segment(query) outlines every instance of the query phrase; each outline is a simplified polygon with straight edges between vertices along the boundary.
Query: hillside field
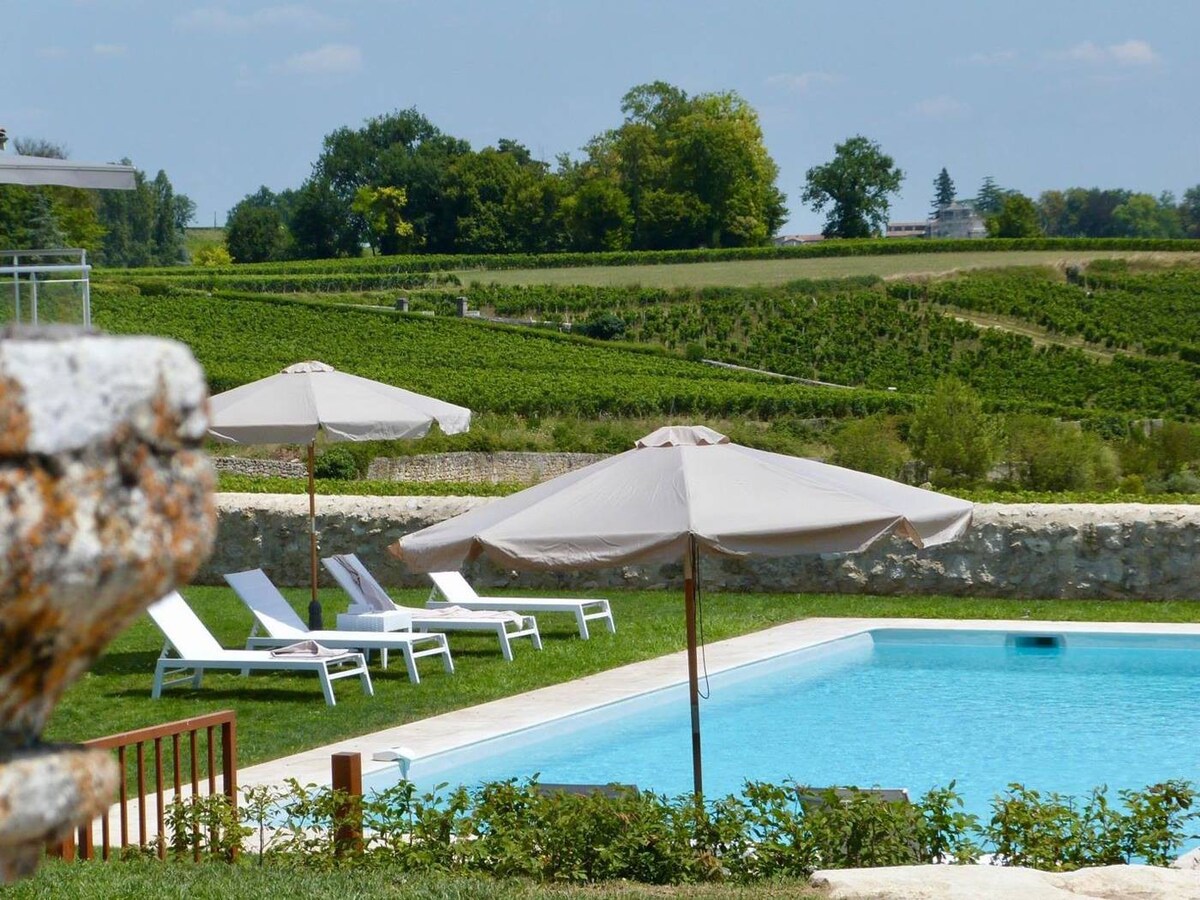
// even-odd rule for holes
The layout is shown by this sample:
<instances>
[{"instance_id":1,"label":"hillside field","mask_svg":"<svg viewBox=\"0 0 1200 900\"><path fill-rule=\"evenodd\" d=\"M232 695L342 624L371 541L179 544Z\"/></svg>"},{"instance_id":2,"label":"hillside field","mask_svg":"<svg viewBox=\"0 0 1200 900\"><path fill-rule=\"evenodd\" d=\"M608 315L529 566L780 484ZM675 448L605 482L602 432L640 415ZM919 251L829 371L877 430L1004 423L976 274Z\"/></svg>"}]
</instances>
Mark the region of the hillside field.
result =
<instances>
[{"instance_id":1,"label":"hillside field","mask_svg":"<svg viewBox=\"0 0 1200 900\"><path fill-rule=\"evenodd\" d=\"M830 279L870 275L885 278L942 275L969 270L1005 267L1049 266L1063 268L1100 259L1125 259L1132 262L1183 263L1196 261L1196 254L1177 252L1024 250L1003 253L987 252L965 252L761 260L738 260L681 264L519 269L510 270L470 269L451 270L465 285L473 282L509 285L586 285L595 286L636 285L661 288L703 287L777 286L801 279Z\"/></svg>"}]
</instances>

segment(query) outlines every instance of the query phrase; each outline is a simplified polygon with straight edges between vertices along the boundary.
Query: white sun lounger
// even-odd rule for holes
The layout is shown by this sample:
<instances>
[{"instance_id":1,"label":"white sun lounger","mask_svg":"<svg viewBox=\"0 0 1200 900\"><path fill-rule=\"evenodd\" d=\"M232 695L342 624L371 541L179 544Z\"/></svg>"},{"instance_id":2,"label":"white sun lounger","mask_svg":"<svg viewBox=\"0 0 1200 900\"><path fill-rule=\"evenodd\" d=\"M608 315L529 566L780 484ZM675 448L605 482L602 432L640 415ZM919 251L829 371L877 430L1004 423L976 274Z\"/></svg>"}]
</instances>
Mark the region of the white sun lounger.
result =
<instances>
[{"instance_id":1,"label":"white sun lounger","mask_svg":"<svg viewBox=\"0 0 1200 900\"><path fill-rule=\"evenodd\" d=\"M327 705L337 704L332 689L332 680L359 675L364 694L374 695L364 656L356 651L323 655L319 653L278 656L267 650L227 650L218 643L178 592L173 591L151 605L148 612L165 637L164 649L157 663L151 697L157 699L165 686L190 680L194 688L200 687L205 669L236 669L247 675L252 670L313 672L318 674ZM331 666L349 665L332 671Z\"/></svg>"},{"instance_id":2,"label":"white sun lounger","mask_svg":"<svg viewBox=\"0 0 1200 900\"><path fill-rule=\"evenodd\" d=\"M362 650L368 657L371 650L380 650L382 667L387 668L389 649L403 653L409 678L414 684L420 681L416 660L423 657L440 656L446 671L453 674L453 664L445 634L434 632L382 632L335 630L310 631L262 569L256 569L223 576L254 616L256 624L247 640L247 649L263 647L277 647L313 639L324 647ZM259 636L260 628L265 634Z\"/></svg>"},{"instance_id":3,"label":"white sun lounger","mask_svg":"<svg viewBox=\"0 0 1200 900\"><path fill-rule=\"evenodd\" d=\"M426 605L430 610L452 605L475 610L502 610L509 609L519 612L543 613L562 612L573 614L577 621L581 638L585 640L589 639L588 621L603 620L610 633L615 633L615 626L608 599L563 599L508 597L480 597L459 572L440 572L428 574L435 586Z\"/></svg>"},{"instance_id":4,"label":"white sun lounger","mask_svg":"<svg viewBox=\"0 0 1200 900\"><path fill-rule=\"evenodd\" d=\"M411 614L411 627L418 631L490 631L498 637L504 658L511 663L513 659L511 640L528 636L537 650L543 649L536 618L507 610L469 610L450 607L434 610L400 606L394 603L357 557L351 553L322 559L323 565L353 600L350 612L359 614L400 610Z\"/></svg>"}]
</instances>

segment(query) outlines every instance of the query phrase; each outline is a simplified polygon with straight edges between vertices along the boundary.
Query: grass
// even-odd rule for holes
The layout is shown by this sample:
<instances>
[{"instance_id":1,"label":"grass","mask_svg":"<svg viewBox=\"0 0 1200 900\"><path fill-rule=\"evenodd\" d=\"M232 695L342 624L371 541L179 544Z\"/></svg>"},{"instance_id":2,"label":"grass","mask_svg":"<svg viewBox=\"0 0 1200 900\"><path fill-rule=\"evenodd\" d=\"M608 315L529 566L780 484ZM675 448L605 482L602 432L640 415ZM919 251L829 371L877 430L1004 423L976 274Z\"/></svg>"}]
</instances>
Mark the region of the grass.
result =
<instances>
[{"instance_id":1,"label":"grass","mask_svg":"<svg viewBox=\"0 0 1200 900\"><path fill-rule=\"evenodd\" d=\"M829 896L800 881L783 881L753 886L717 885L667 887L621 883L575 887L538 885L527 881L409 874L399 867L352 867L329 871L269 866L261 869L248 865L166 863L150 860L104 863L67 864L48 860L32 879L3 888L5 900L38 900L66 897L133 900L253 900L264 897L333 898L340 900L371 900L375 898L409 898L413 900L654 900L668 897L680 900L775 900L780 897L807 900Z\"/></svg>"},{"instance_id":2,"label":"grass","mask_svg":"<svg viewBox=\"0 0 1200 900\"><path fill-rule=\"evenodd\" d=\"M326 708L313 675L256 674L248 681L233 673L209 673L199 692L183 685L170 688L158 702L148 697L161 637L145 615L120 636L88 673L68 691L53 716L45 735L51 740L82 740L231 707L238 713L239 764L243 766L679 650L684 644L681 597L674 591L610 591L618 633L597 632L589 642L580 641L570 615L540 616L546 650L539 653L518 641L513 664L503 662L495 639L456 633L449 638L458 671L451 677L434 661L422 660L422 684L410 685L398 661L385 672L373 667L376 697L364 697L352 679L335 683L338 706ZM704 635L711 642L809 616L969 618L1020 618L1067 620L1200 622L1200 602L1042 601L915 597L710 593L704 600ZM228 588L192 587L184 591L196 612L225 646L242 646L252 618ZM344 594L331 590L321 592L328 620L345 605ZM420 605L428 594L422 590L394 591L397 601ZM285 591L299 612L306 606L306 590Z\"/></svg>"},{"instance_id":3,"label":"grass","mask_svg":"<svg viewBox=\"0 0 1200 900\"><path fill-rule=\"evenodd\" d=\"M1040 251L969 252L710 262L680 264L501 270L461 270L454 272L465 284L476 282L505 284L638 285L663 288L692 287L740 287L756 285L780 285L800 279L817 279L872 275L888 278L905 276L944 274L960 270L1035 265L1058 265L1088 261L1100 258L1121 258L1139 262L1175 262L1195 259L1192 253L1169 252L1082 250L1078 251L1044 250Z\"/></svg>"}]
</instances>

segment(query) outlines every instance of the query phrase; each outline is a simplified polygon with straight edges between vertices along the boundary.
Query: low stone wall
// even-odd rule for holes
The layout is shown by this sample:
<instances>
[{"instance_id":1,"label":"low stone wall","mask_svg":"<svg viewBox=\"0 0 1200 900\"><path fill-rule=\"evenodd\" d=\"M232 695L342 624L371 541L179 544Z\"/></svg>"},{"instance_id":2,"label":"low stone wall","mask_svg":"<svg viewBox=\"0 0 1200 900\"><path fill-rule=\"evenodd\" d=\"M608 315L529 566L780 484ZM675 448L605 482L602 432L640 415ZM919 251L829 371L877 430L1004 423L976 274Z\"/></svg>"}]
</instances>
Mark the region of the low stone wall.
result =
<instances>
[{"instance_id":1,"label":"low stone wall","mask_svg":"<svg viewBox=\"0 0 1200 900\"><path fill-rule=\"evenodd\" d=\"M307 478L307 469L305 463L298 460L282 460L230 457L213 457L213 466L218 471L253 476L276 476L298 478Z\"/></svg>"},{"instance_id":2,"label":"low stone wall","mask_svg":"<svg viewBox=\"0 0 1200 900\"><path fill-rule=\"evenodd\" d=\"M525 452L476 452L465 451L394 458L378 457L371 461L368 471L368 479L416 482L444 481L476 483L512 483L529 484L543 481L596 462L605 457L599 454L560 452L535 453Z\"/></svg>"},{"instance_id":3,"label":"low stone wall","mask_svg":"<svg viewBox=\"0 0 1200 900\"><path fill-rule=\"evenodd\" d=\"M740 560L708 558L703 562L703 584L710 590L908 594L1042 598L1200 599L1200 506L1120 504L1100 505L980 505L976 506L974 524L961 541L920 551L900 539L884 541L862 554ZM222 573L261 567L282 585L304 585L308 570L307 498L302 495L218 494L219 522L217 549L196 580L200 583L220 584ZM488 498L424 497L341 497L319 497L318 518L322 555L354 551L386 585L425 586L426 578L410 573L384 548L405 534L492 501ZM482 587L519 586L589 590L615 586L680 588L681 564L633 567L582 573L509 573L482 562L470 574Z\"/></svg>"}]
</instances>

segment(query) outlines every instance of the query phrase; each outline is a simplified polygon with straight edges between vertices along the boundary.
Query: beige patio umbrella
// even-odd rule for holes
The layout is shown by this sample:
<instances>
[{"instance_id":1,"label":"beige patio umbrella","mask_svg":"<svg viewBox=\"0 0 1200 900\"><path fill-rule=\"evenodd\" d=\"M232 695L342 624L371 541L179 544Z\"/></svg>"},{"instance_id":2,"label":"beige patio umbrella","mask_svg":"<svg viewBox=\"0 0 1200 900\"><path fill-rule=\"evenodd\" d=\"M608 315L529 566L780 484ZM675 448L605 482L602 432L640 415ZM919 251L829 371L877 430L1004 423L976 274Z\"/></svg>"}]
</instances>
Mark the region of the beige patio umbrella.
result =
<instances>
[{"instance_id":1,"label":"beige patio umbrella","mask_svg":"<svg viewBox=\"0 0 1200 900\"><path fill-rule=\"evenodd\" d=\"M416 572L452 570L481 555L506 568L536 570L591 569L682 560L684 572L687 651L695 792L702 793L696 622L697 571L701 552L731 557L860 551L885 534L902 534L920 548L958 538L971 522L972 503L844 468L739 446L707 427L664 427L636 442L635 448L409 535L388 548Z\"/></svg>"},{"instance_id":2,"label":"beige patio umbrella","mask_svg":"<svg viewBox=\"0 0 1200 900\"><path fill-rule=\"evenodd\" d=\"M279 373L211 397L209 434L220 440L243 444L307 444L312 594L309 610L310 628L321 628L321 608L317 598L317 547L314 469L316 437L320 431L333 442L423 438L435 421L446 434L457 434L469 430L471 410L383 383L342 372L315 360L290 365Z\"/></svg>"}]
</instances>

